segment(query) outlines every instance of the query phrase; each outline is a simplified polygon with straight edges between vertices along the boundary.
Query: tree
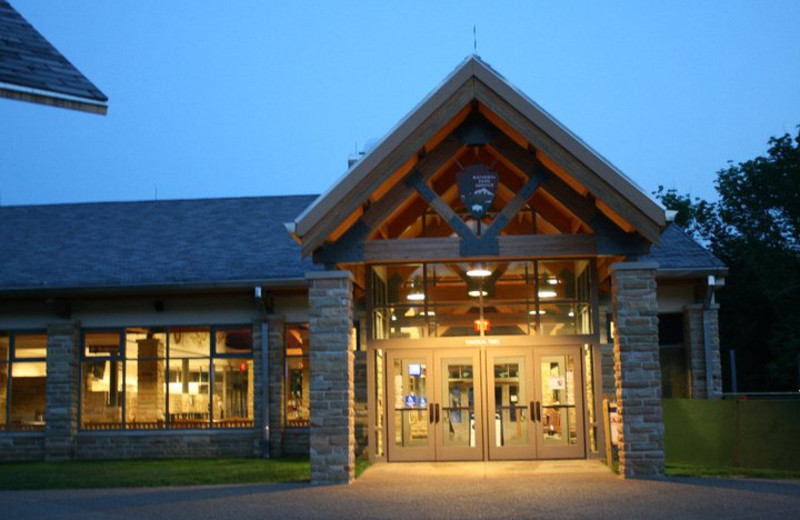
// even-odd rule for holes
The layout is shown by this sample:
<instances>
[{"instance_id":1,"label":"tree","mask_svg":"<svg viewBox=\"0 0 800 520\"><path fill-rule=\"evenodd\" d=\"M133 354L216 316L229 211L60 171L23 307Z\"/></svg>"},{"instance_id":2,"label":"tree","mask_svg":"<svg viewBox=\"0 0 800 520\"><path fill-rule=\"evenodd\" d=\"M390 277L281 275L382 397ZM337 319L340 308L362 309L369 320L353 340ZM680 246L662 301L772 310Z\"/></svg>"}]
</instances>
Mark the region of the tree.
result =
<instances>
[{"instance_id":1,"label":"tree","mask_svg":"<svg viewBox=\"0 0 800 520\"><path fill-rule=\"evenodd\" d=\"M712 203L660 187L654 194L667 208L678 210L675 222L712 250L729 268L726 287L717 294L721 306L720 321L720 335L722 350L736 350L739 368L740 389L750 391L799 390L800 380L800 130L794 139L789 134L769 140L768 154L719 170L715 184L720 201Z\"/></svg>"}]
</instances>

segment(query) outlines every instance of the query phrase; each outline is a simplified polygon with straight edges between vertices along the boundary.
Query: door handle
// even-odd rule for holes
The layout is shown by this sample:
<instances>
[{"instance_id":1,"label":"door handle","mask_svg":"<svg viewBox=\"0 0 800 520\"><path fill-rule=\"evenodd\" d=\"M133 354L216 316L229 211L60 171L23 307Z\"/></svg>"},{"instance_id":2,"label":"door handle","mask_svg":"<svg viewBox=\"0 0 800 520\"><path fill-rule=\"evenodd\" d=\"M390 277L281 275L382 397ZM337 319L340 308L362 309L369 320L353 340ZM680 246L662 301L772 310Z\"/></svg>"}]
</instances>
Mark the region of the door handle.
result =
<instances>
[{"instance_id":1,"label":"door handle","mask_svg":"<svg viewBox=\"0 0 800 520\"><path fill-rule=\"evenodd\" d=\"M429 421L430 423L434 423L435 418L434 411L434 405L435 404L431 403L428 405L429 417Z\"/></svg>"},{"instance_id":2,"label":"door handle","mask_svg":"<svg viewBox=\"0 0 800 520\"><path fill-rule=\"evenodd\" d=\"M536 421L535 408L535 403L536 402L532 401L529 403L530 417L531 421Z\"/></svg>"},{"instance_id":3,"label":"door handle","mask_svg":"<svg viewBox=\"0 0 800 520\"><path fill-rule=\"evenodd\" d=\"M536 413L537 419L535 419L539 422L541 422L541 404L538 400L536 403Z\"/></svg>"},{"instance_id":4,"label":"door handle","mask_svg":"<svg viewBox=\"0 0 800 520\"><path fill-rule=\"evenodd\" d=\"M440 406L437 402L435 405L435 422L438 424L440 421Z\"/></svg>"}]
</instances>

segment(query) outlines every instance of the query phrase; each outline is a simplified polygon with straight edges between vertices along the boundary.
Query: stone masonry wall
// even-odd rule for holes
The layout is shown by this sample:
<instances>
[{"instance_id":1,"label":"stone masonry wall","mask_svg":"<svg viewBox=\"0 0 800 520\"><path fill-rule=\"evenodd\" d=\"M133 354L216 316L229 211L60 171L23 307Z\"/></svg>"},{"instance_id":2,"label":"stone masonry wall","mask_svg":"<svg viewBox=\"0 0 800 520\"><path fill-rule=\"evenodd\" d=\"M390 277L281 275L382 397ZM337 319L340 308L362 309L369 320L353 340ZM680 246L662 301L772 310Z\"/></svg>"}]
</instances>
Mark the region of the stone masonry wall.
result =
<instances>
[{"instance_id":1,"label":"stone masonry wall","mask_svg":"<svg viewBox=\"0 0 800 520\"><path fill-rule=\"evenodd\" d=\"M45 436L44 432L39 431L37 432L3 432L0 436L0 462L29 461L39 461L44 460L45 456L44 442Z\"/></svg>"},{"instance_id":2,"label":"stone masonry wall","mask_svg":"<svg viewBox=\"0 0 800 520\"><path fill-rule=\"evenodd\" d=\"M367 390L367 357L366 352L356 352L354 356L354 392L355 424L356 456L360 456L367 448L368 442L368 413Z\"/></svg>"},{"instance_id":3,"label":"stone masonry wall","mask_svg":"<svg viewBox=\"0 0 800 520\"><path fill-rule=\"evenodd\" d=\"M79 357L80 341L80 323L76 321L53 324L48 327L48 336L46 366L47 366L45 428L45 458L49 461L64 461L74 458L75 440L78 424Z\"/></svg>"},{"instance_id":4,"label":"stone masonry wall","mask_svg":"<svg viewBox=\"0 0 800 520\"><path fill-rule=\"evenodd\" d=\"M254 442L252 455L256 457L269 456L264 434L266 404L265 406L264 401L263 386L266 382L266 378L263 372L262 331L262 320L254 320L252 324L253 368L252 386L253 400L253 424L256 435Z\"/></svg>"},{"instance_id":5,"label":"stone masonry wall","mask_svg":"<svg viewBox=\"0 0 800 520\"><path fill-rule=\"evenodd\" d=\"M268 319L269 336L268 341L268 360L269 402L268 409L270 432L270 457L279 457L285 454L282 447L284 416L283 398L285 391L285 361L284 357L285 349L285 324L283 316L271 315Z\"/></svg>"},{"instance_id":6,"label":"stone masonry wall","mask_svg":"<svg viewBox=\"0 0 800 520\"><path fill-rule=\"evenodd\" d=\"M702 304L687 305L684 309L684 339L686 347L687 365L690 377L690 394L693 399L711 399L722 398L722 372L720 355L719 334L718 307L714 306L709 309L704 309ZM709 333L711 361L712 382L711 395L709 395L707 384L705 343L704 313L709 321Z\"/></svg>"},{"instance_id":7,"label":"stone masonry wall","mask_svg":"<svg viewBox=\"0 0 800 520\"><path fill-rule=\"evenodd\" d=\"M76 458L80 460L147 459L180 458L245 457L253 457L253 445L259 438L258 430L248 430L238 431L213 431L179 432L165 431L155 432L82 432L78 434L76 445Z\"/></svg>"},{"instance_id":8,"label":"stone masonry wall","mask_svg":"<svg viewBox=\"0 0 800 520\"><path fill-rule=\"evenodd\" d=\"M616 332L614 340L615 378L618 411L621 417L619 436L619 463L620 474L627 478L636 477L652 478L662 476L664 471L663 426L661 403L661 384L658 342L658 325L655 271L657 264L647 262L616 263L611 267L612 279L612 302Z\"/></svg>"},{"instance_id":9,"label":"stone masonry wall","mask_svg":"<svg viewBox=\"0 0 800 520\"><path fill-rule=\"evenodd\" d=\"M352 291L352 278L349 272L337 271L308 272L309 288L310 366L311 381L310 392L310 440L311 484L329 484L348 483L354 479L355 453L354 419L354 357L350 343L353 314Z\"/></svg>"}]
</instances>

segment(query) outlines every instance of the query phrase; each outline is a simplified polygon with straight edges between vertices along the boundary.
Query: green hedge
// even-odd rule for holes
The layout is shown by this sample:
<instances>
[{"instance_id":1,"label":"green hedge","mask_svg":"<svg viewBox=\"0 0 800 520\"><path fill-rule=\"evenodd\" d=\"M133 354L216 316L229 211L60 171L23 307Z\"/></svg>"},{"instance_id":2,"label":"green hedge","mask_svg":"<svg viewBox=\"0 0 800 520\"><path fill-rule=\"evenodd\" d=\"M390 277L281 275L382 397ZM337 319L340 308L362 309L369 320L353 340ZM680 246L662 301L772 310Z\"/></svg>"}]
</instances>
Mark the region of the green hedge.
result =
<instances>
[{"instance_id":1,"label":"green hedge","mask_svg":"<svg viewBox=\"0 0 800 520\"><path fill-rule=\"evenodd\" d=\"M719 467L734 467L789 470L800 470L800 401L714 400L666 399L662 401L665 427L665 455L667 463Z\"/></svg>"}]
</instances>

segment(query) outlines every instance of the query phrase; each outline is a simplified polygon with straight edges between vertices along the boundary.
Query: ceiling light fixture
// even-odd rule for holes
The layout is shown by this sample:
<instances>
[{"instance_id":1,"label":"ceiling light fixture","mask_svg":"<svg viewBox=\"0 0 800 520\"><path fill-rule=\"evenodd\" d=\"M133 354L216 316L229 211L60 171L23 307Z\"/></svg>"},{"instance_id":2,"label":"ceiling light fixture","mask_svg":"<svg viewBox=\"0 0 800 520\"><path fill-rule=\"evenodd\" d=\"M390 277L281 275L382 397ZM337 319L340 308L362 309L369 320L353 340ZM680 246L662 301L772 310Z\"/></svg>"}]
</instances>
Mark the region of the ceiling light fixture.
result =
<instances>
[{"instance_id":1,"label":"ceiling light fixture","mask_svg":"<svg viewBox=\"0 0 800 520\"><path fill-rule=\"evenodd\" d=\"M413 291L415 292L411 292L407 295L407 299L411 301L421 301L425 300L425 296L424 293L418 290Z\"/></svg>"},{"instance_id":2,"label":"ceiling light fixture","mask_svg":"<svg viewBox=\"0 0 800 520\"><path fill-rule=\"evenodd\" d=\"M538 294L539 298L547 299L548 298L553 298L557 296L557 294L555 290L549 289L543 289L538 291Z\"/></svg>"},{"instance_id":3,"label":"ceiling light fixture","mask_svg":"<svg viewBox=\"0 0 800 520\"><path fill-rule=\"evenodd\" d=\"M491 276L492 271L486 268L482 264L478 263L472 268L466 271L466 276L473 278L485 278Z\"/></svg>"},{"instance_id":4,"label":"ceiling light fixture","mask_svg":"<svg viewBox=\"0 0 800 520\"><path fill-rule=\"evenodd\" d=\"M484 290L473 289L475 290L469 290L468 294L470 297L474 297L487 296L488 292Z\"/></svg>"}]
</instances>

